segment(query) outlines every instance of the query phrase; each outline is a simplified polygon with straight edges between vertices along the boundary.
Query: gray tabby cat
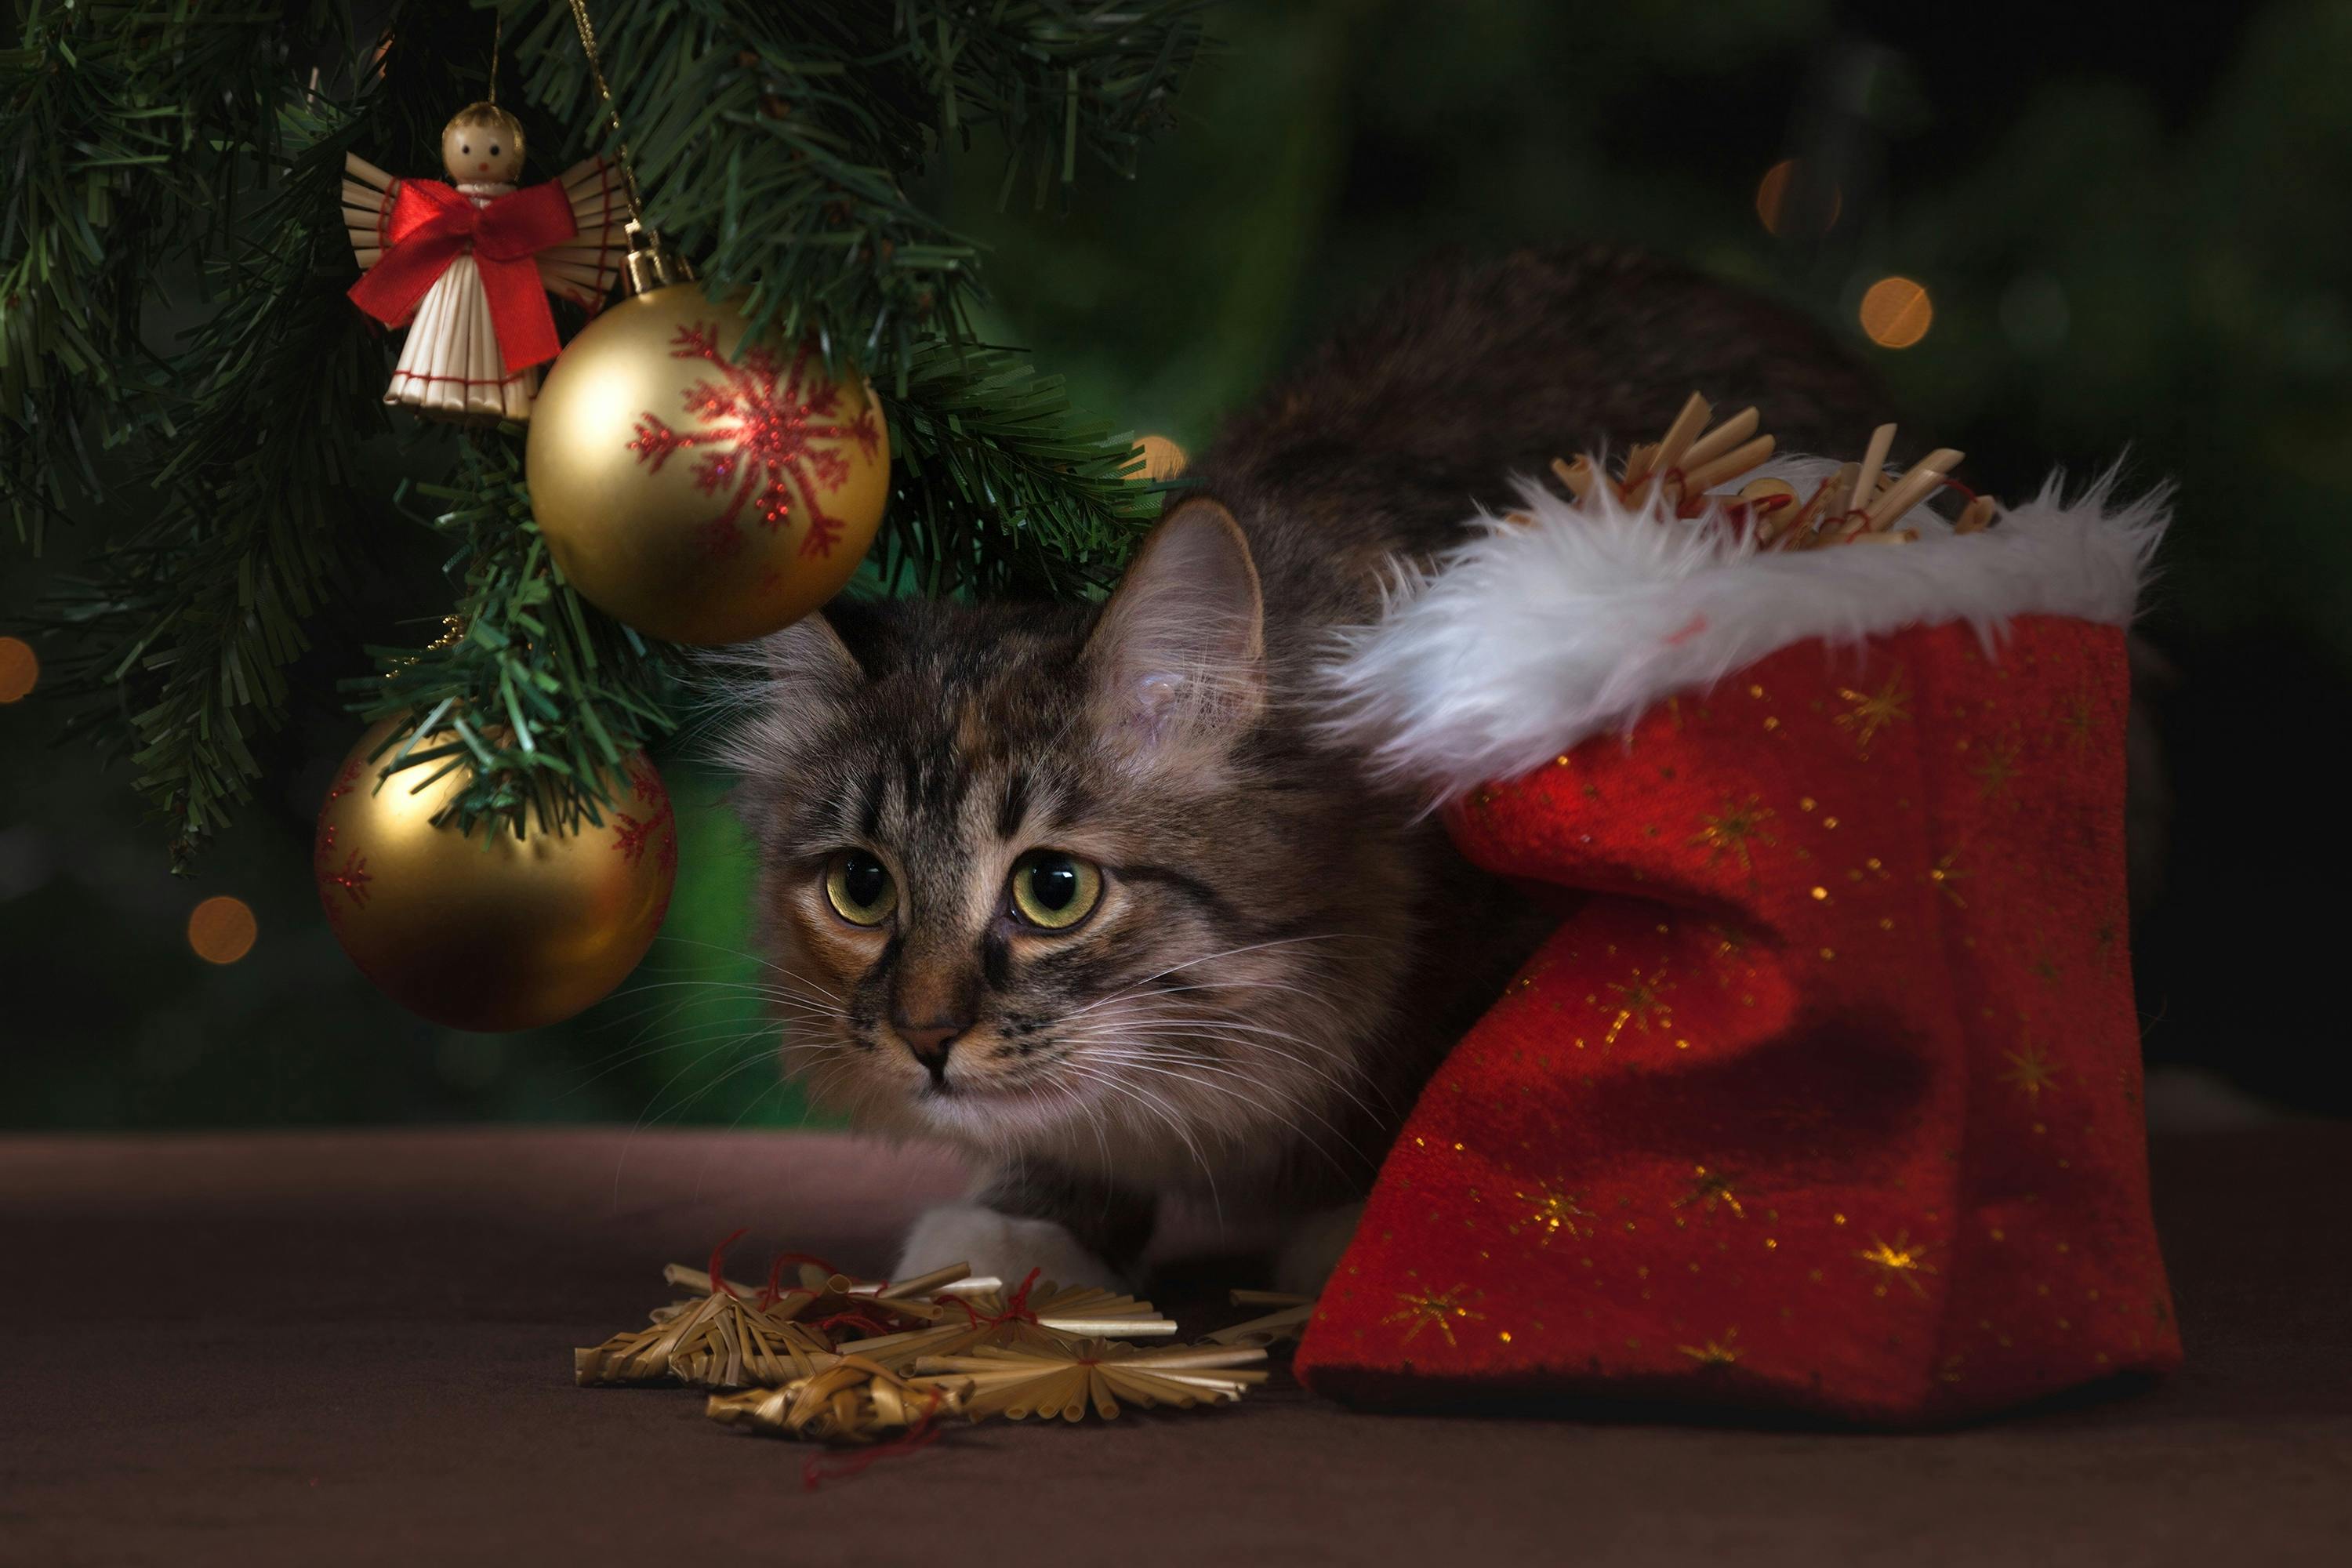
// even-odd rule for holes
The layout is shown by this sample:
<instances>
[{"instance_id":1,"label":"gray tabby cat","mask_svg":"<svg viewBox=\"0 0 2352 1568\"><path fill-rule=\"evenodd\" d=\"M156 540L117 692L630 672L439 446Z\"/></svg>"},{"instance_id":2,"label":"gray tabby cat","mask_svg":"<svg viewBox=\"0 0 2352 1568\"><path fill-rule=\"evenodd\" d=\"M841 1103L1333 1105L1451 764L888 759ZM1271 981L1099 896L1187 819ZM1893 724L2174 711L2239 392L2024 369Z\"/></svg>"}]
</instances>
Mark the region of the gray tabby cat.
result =
<instances>
[{"instance_id":1,"label":"gray tabby cat","mask_svg":"<svg viewBox=\"0 0 2352 1568\"><path fill-rule=\"evenodd\" d=\"M783 1051L815 1099L873 1131L958 1144L984 1173L970 1203L926 1215L907 1240L900 1273L965 1258L982 1272L1115 1284L1136 1266L1162 1194L1189 1193L1233 1215L1296 1225L1283 1282L1313 1289L1346 1239L1353 1213L1419 1089L1547 927L1527 900L1457 858L1438 824L1375 787L1314 725L1315 668L1334 627L1374 616L1393 562L1423 559L1455 541L1475 508L1510 504L1507 481L1564 454L1655 437L1694 389L1731 408L1755 403L1789 449L1846 450L1885 415L1877 390L1822 333L1773 306L1654 258L1593 247L1432 268L1394 290L1234 426L1194 471L1201 482L1151 532L1114 595L1099 607L913 603L837 606L761 644L757 710L728 743L739 807L759 851L758 917L789 995Z\"/></svg>"}]
</instances>

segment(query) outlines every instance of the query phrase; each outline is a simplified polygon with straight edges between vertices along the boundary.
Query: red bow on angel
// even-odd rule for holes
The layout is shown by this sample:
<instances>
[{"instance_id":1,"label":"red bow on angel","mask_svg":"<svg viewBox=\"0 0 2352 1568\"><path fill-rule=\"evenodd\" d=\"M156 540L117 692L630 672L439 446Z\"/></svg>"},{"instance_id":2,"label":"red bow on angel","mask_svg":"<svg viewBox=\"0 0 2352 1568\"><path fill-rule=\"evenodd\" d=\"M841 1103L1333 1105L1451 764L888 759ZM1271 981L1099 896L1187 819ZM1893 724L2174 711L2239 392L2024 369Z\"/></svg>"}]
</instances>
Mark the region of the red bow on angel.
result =
<instances>
[{"instance_id":1,"label":"red bow on angel","mask_svg":"<svg viewBox=\"0 0 2352 1568\"><path fill-rule=\"evenodd\" d=\"M489 103L477 103L455 115L443 132L443 163L451 182L396 178L353 155L347 157L343 200L347 229L365 274L349 292L355 304L385 325L410 329L385 398L430 416L479 422L528 418L541 365L560 348L545 295L557 293L593 312L608 295L625 248L625 208L619 169L599 157L577 164L558 180L518 190L524 153L523 130L511 115Z\"/></svg>"}]
</instances>

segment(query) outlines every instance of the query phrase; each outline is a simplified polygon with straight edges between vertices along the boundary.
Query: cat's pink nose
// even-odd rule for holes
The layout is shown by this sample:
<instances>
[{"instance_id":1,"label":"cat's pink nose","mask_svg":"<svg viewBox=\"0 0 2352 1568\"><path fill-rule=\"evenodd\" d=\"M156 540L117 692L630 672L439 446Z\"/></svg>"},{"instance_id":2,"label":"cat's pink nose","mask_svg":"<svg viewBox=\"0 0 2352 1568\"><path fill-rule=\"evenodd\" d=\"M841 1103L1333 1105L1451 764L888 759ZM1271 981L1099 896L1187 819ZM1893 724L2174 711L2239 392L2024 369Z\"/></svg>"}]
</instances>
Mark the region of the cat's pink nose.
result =
<instances>
[{"instance_id":1,"label":"cat's pink nose","mask_svg":"<svg viewBox=\"0 0 2352 1568\"><path fill-rule=\"evenodd\" d=\"M894 1029L917 1060L928 1069L935 1079L942 1079L947 1060L953 1041L968 1026L970 1020L939 1021L919 1026L894 1021Z\"/></svg>"}]
</instances>

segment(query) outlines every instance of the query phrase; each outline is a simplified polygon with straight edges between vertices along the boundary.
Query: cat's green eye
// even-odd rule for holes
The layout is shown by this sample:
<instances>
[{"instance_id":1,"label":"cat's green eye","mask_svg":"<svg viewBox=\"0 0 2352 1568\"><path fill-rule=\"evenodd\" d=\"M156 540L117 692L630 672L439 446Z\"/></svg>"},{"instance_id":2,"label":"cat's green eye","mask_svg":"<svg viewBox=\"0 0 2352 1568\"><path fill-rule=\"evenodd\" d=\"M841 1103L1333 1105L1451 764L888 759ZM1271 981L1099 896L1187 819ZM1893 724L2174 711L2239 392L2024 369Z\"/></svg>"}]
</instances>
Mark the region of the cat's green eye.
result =
<instances>
[{"instance_id":1,"label":"cat's green eye","mask_svg":"<svg viewBox=\"0 0 2352 1568\"><path fill-rule=\"evenodd\" d=\"M1011 879L1011 897L1017 914L1026 924L1050 931L1068 930L1085 920L1099 900L1103 882L1098 868L1086 860L1057 850L1034 850L1024 855L1014 865Z\"/></svg>"},{"instance_id":2,"label":"cat's green eye","mask_svg":"<svg viewBox=\"0 0 2352 1568\"><path fill-rule=\"evenodd\" d=\"M847 850L835 855L828 865L824 884L827 897L835 910L846 921L860 926L877 926L889 918L898 904L898 889L887 868L875 857L862 850Z\"/></svg>"}]
</instances>

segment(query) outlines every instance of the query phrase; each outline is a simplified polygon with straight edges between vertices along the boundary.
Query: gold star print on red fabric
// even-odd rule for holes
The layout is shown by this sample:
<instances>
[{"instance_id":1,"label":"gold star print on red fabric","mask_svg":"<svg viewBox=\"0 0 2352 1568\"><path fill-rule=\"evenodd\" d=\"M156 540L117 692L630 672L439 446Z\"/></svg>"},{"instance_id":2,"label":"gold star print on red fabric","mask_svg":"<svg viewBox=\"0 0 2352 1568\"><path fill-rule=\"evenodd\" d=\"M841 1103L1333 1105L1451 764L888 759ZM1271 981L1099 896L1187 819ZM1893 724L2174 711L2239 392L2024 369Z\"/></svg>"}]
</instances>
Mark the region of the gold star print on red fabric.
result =
<instances>
[{"instance_id":1,"label":"gold star print on red fabric","mask_svg":"<svg viewBox=\"0 0 2352 1568\"><path fill-rule=\"evenodd\" d=\"M1423 1328L1434 1327L1449 1346L1458 1345L1454 1331L1455 1323L1477 1320L1484 1316L1464 1304L1465 1299L1477 1299L1461 1286L1444 1292L1411 1291L1398 1293L1399 1310L1381 1320L1384 1323L1406 1325L1401 1342L1409 1344Z\"/></svg>"}]
</instances>

